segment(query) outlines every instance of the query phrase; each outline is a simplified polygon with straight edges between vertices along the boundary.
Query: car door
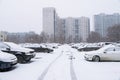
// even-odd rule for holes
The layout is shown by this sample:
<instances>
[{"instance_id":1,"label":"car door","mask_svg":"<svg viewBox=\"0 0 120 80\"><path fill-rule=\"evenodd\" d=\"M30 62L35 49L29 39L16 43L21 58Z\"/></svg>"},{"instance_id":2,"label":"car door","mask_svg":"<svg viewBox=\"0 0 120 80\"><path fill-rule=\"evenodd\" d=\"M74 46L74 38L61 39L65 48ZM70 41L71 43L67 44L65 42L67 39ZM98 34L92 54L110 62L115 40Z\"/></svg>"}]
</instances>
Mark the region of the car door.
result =
<instances>
[{"instance_id":1,"label":"car door","mask_svg":"<svg viewBox=\"0 0 120 80\"><path fill-rule=\"evenodd\" d=\"M115 47L114 56L115 54L115 60L120 60L120 47Z\"/></svg>"},{"instance_id":2,"label":"car door","mask_svg":"<svg viewBox=\"0 0 120 80\"><path fill-rule=\"evenodd\" d=\"M103 58L103 60L116 60L115 48L113 47L109 47L111 48L108 48L104 51L102 56Z\"/></svg>"}]
</instances>

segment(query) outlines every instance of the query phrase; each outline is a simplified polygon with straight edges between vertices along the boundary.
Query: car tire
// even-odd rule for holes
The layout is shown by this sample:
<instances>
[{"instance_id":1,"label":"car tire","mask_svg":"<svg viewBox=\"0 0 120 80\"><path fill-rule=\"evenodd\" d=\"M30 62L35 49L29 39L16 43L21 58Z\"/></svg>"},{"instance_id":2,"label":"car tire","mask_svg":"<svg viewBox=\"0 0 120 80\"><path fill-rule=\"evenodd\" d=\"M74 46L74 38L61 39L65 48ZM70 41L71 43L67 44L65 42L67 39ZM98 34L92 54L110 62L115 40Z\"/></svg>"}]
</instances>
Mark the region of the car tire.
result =
<instances>
[{"instance_id":1,"label":"car tire","mask_svg":"<svg viewBox=\"0 0 120 80\"><path fill-rule=\"evenodd\" d=\"M98 56L94 56L92 60L95 62L100 62L100 57Z\"/></svg>"},{"instance_id":2,"label":"car tire","mask_svg":"<svg viewBox=\"0 0 120 80\"><path fill-rule=\"evenodd\" d=\"M48 53L50 53L49 49L47 52Z\"/></svg>"},{"instance_id":3,"label":"car tire","mask_svg":"<svg viewBox=\"0 0 120 80\"><path fill-rule=\"evenodd\" d=\"M18 63L24 63L24 59L21 55L17 55L18 61Z\"/></svg>"},{"instance_id":4,"label":"car tire","mask_svg":"<svg viewBox=\"0 0 120 80\"><path fill-rule=\"evenodd\" d=\"M30 58L29 58L24 61L28 62L32 59Z\"/></svg>"}]
</instances>

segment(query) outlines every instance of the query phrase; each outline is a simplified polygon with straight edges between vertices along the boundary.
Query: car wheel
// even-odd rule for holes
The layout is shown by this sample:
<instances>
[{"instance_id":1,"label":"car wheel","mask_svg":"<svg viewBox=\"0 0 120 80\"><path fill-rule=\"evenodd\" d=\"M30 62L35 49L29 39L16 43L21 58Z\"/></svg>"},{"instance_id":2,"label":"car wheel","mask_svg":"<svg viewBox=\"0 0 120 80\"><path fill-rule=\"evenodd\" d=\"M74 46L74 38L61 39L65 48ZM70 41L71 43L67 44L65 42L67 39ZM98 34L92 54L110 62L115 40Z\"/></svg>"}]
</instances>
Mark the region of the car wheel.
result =
<instances>
[{"instance_id":1,"label":"car wheel","mask_svg":"<svg viewBox=\"0 0 120 80\"><path fill-rule=\"evenodd\" d=\"M24 59L21 55L17 55L18 61L18 63L24 63Z\"/></svg>"},{"instance_id":2,"label":"car wheel","mask_svg":"<svg viewBox=\"0 0 120 80\"><path fill-rule=\"evenodd\" d=\"M94 56L93 59L94 62L99 62L100 61L100 57L98 56Z\"/></svg>"},{"instance_id":3,"label":"car wheel","mask_svg":"<svg viewBox=\"0 0 120 80\"><path fill-rule=\"evenodd\" d=\"M47 52L48 53L50 53L49 49Z\"/></svg>"},{"instance_id":4,"label":"car wheel","mask_svg":"<svg viewBox=\"0 0 120 80\"><path fill-rule=\"evenodd\" d=\"M30 57L25 60L27 62L28 62L32 59Z\"/></svg>"}]
</instances>

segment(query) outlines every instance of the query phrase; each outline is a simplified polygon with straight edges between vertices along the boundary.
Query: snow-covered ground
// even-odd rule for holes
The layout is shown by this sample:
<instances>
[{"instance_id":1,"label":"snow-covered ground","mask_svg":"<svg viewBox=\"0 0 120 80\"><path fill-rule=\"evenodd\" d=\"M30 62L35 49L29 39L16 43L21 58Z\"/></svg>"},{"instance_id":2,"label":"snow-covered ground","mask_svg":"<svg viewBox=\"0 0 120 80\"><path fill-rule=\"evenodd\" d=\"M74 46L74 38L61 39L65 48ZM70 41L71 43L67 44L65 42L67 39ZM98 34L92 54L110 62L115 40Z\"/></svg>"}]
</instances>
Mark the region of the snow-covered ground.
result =
<instances>
[{"instance_id":1,"label":"snow-covered ground","mask_svg":"<svg viewBox=\"0 0 120 80\"><path fill-rule=\"evenodd\" d=\"M68 45L62 45L57 49L53 50L55 51L50 54L46 53L37 53L35 58L29 63L25 64L17 64L12 70L5 72L0 72L0 80L120 80L120 62L89 62L85 60L84 61L83 53L78 52L77 50L72 48Z\"/></svg>"}]
</instances>

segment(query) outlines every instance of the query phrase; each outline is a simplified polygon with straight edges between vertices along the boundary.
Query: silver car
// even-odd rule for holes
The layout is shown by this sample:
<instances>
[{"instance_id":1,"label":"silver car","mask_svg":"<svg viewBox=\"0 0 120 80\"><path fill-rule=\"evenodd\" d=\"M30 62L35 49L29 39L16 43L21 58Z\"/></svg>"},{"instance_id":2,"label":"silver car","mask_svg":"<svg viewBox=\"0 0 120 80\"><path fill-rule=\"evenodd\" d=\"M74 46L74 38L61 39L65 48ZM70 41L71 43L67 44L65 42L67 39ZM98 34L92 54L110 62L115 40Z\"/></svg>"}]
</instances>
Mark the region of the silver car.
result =
<instances>
[{"instance_id":1,"label":"silver car","mask_svg":"<svg viewBox=\"0 0 120 80\"><path fill-rule=\"evenodd\" d=\"M120 47L115 45L110 44L110 45L105 46L95 51L86 52L84 56L85 59L91 61L96 61L97 62L107 60L108 61L109 60L116 61L120 61Z\"/></svg>"}]
</instances>

